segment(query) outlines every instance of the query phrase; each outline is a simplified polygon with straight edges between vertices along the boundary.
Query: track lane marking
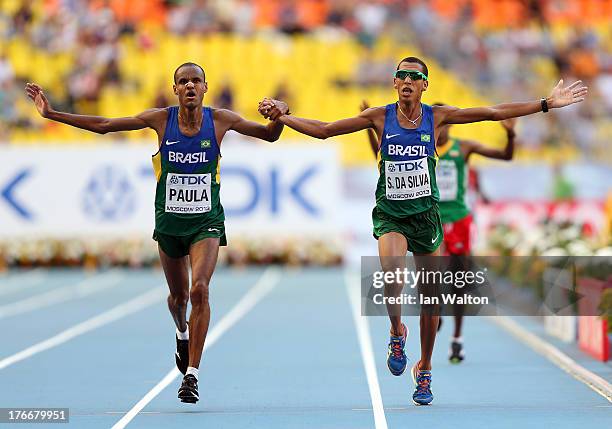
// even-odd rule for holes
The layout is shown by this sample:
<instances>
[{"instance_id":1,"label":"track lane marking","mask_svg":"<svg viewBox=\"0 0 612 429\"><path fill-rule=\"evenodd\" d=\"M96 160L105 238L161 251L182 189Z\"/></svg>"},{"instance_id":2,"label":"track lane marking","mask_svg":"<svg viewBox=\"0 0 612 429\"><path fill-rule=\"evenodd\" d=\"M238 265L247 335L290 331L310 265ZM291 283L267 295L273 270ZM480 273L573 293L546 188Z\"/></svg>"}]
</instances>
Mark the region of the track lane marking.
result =
<instances>
[{"instance_id":1,"label":"track lane marking","mask_svg":"<svg viewBox=\"0 0 612 429\"><path fill-rule=\"evenodd\" d=\"M114 270L110 272L84 279L72 284L50 290L46 292L0 306L0 320L6 318L44 308L74 299L82 298L113 287L117 286L124 277Z\"/></svg>"},{"instance_id":2,"label":"track lane marking","mask_svg":"<svg viewBox=\"0 0 612 429\"><path fill-rule=\"evenodd\" d=\"M345 274L345 284L351 307L353 318L359 341L360 349L366 375L373 410L375 427L377 429L387 429L387 424L384 407L377 374L371 338L367 320L361 316L361 305L360 294L361 284L359 276L352 274L347 271Z\"/></svg>"},{"instance_id":3,"label":"track lane marking","mask_svg":"<svg viewBox=\"0 0 612 429\"><path fill-rule=\"evenodd\" d=\"M19 352L0 360L0 370L33 356L44 351L58 346L86 333L142 310L162 300L167 294L167 290L162 287L158 287L142 294L122 304L120 304L108 310L69 328L47 339L33 345Z\"/></svg>"},{"instance_id":4,"label":"track lane marking","mask_svg":"<svg viewBox=\"0 0 612 429\"><path fill-rule=\"evenodd\" d=\"M271 267L266 270L257 282L227 314L214 325L207 336L203 352L215 344L222 336L227 331L255 307L258 302L273 290L280 280L281 276L280 270ZM167 374L128 411L118 422L113 425L111 429L123 429L158 395L181 374L177 368L173 367Z\"/></svg>"},{"instance_id":5,"label":"track lane marking","mask_svg":"<svg viewBox=\"0 0 612 429\"><path fill-rule=\"evenodd\" d=\"M529 331L507 316L495 316L492 321L505 330L521 342L527 345L539 354L543 356L577 380L581 382L612 403L612 385L606 380L583 367L553 345L542 338Z\"/></svg>"}]
</instances>

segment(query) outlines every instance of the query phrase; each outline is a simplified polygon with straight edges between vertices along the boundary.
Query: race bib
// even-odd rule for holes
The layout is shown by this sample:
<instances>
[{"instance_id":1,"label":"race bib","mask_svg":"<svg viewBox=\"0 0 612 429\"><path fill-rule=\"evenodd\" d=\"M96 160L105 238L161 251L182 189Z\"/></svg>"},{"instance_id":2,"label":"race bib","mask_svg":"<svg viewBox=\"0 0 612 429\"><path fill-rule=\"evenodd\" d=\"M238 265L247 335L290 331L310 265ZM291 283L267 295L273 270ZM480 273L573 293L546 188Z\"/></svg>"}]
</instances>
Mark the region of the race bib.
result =
<instances>
[{"instance_id":1,"label":"race bib","mask_svg":"<svg viewBox=\"0 0 612 429\"><path fill-rule=\"evenodd\" d=\"M166 181L166 199L165 212L170 213L197 214L211 211L211 174L184 174L168 173Z\"/></svg>"},{"instance_id":2,"label":"race bib","mask_svg":"<svg viewBox=\"0 0 612 429\"><path fill-rule=\"evenodd\" d=\"M458 174L455 162L447 160L440 160L436 172L436 181L439 189L440 197L440 201L451 201L457 199L458 185Z\"/></svg>"},{"instance_id":3,"label":"race bib","mask_svg":"<svg viewBox=\"0 0 612 429\"><path fill-rule=\"evenodd\" d=\"M431 188L427 157L411 161L385 161L386 197L389 200L402 200L413 199L431 195Z\"/></svg>"}]
</instances>

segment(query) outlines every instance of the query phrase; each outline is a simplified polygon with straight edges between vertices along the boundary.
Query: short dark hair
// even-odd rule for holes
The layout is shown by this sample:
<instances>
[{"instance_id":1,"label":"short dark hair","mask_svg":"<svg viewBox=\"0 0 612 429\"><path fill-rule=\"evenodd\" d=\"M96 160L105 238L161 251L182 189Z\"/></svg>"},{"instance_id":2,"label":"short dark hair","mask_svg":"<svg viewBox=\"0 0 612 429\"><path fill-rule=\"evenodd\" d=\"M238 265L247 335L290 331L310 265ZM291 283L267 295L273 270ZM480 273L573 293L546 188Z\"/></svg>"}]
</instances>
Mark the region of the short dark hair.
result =
<instances>
[{"instance_id":1,"label":"short dark hair","mask_svg":"<svg viewBox=\"0 0 612 429\"><path fill-rule=\"evenodd\" d=\"M176 85L176 80L178 71L182 68L185 67L190 66L199 68L201 70L204 77L204 82L206 77L204 69L198 64L191 62L186 62L188 63L184 63L177 67L174 73L174 82Z\"/></svg>"},{"instance_id":2,"label":"short dark hair","mask_svg":"<svg viewBox=\"0 0 612 429\"><path fill-rule=\"evenodd\" d=\"M424 61L419 58L415 57L406 57L399 62L396 70L399 70L400 66L402 62L407 62L420 64L423 68L423 72L427 77L428 75L428 68Z\"/></svg>"}]
</instances>

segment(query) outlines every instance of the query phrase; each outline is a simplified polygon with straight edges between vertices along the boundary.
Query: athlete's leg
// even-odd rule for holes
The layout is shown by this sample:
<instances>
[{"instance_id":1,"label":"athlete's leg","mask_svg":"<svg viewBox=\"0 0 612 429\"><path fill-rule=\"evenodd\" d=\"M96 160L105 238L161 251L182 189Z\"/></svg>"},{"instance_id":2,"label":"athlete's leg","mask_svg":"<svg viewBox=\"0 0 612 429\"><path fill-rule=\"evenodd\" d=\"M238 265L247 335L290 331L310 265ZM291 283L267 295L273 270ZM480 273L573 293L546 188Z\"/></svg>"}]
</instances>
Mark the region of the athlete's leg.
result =
<instances>
[{"instance_id":1,"label":"athlete's leg","mask_svg":"<svg viewBox=\"0 0 612 429\"><path fill-rule=\"evenodd\" d=\"M407 358L405 352L405 345L408 332L406 326L401 323L401 304L387 304L387 311L391 322L390 339L387 352L387 365L391 373L396 376L402 375L407 366ZM379 237L379 251L381 266L384 272L395 272L395 269L404 269L407 249L407 244L406 239L403 235L396 232L389 232ZM404 286L401 282L385 283L385 296L390 297L398 297L401 293Z\"/></svg>"},{"instance_id":2,"label":"athlete's leg","mask_svg":"<svg viewBox=\"0 0 612 429\"><path fill-rule=\"evenodd\" d=\"M189 354L189 366L195 368L199 368L202 353L210 321L209 288L210 281L217 262L220 242L220 238L206 238L193 244L190 249L190 256L192 272L192 284L190 294L190 298L192 307L189 320L190 333Z\"/></svg>"},{"instance_id":3,"label":"athlete's leg","mask_svg":"<svg viewBox=\"0 0 612 429\"><path fill-rule=\"evenodd\" d=\"M455 302L453 306L454 319L455 323L454 332L454 338L460 338L462 333L462 325L465 305ZM453 271L457 271L462 269L465 270L467 269L467 255L450 255L450 264ZM459 289L455 288L454 292L458 294L462 293L463 289Z\"/></svg>"},{"instance_id":4,"label":"athlete's leg","mask_svg":"<svg viewBox=\"0 0 612 429\"><path fill-rule=\"evenodd\" d=\"M437 331L439 322L440 306L435 304L421 306L420 325L421 357L417 369L422 370L431 370L431 360ZM435 251L427 254L415 254L415 264L417 271L439 271L439 262L440 248ZM428 284L426 285L419 285L419 292L426 296L437 296L437 285Z\"/></svg>"},{"instance_id":5,"label":"athlete's leg","mask_svg":"<svg viewBox=\"0 0 612 429\"><path fill-rule=\"evenodd\" d=\"M458 302L453 303L453 309L455 325L453 336L451 340L449 355L449 359L451 363L461 363L465 358L463 349L462 328L465 310L465 305ZM465 272L471 270L471 260L469 254L451 254L450 259L449 270L456 272L462 271ZM453 292L458 298L462 297L466 292L465 287L461 288L454 287Z\"/></svg>"},{"instance_id":6,"label":"athlete's leg","mask_svg":"<svg viewBox=\"0 0 612 429\"><path fill-rule=\"evenodd\" d=\"M379 237L378 242L379 254L382 270L394 272L398 267L402 271L405 267L405 260L407 252L407 241L404 235L396 232L389 232ZM401 304L387 304L387 309L391 324L391 335L396 336L403 336L403 331L401 317ZM400 296L404 284L400 283L385 284L385 296Z\"/></svg>"},{"instance_id":7,"label":"athlete's leg","mask_svg":"<svg viewBox=\"0 0 612 429\"><path fill-rule=\"evenodd\" d=\"M448 248L450 256L449 265L448 269L453 272L463 271L464 272L471 271L471 244L472 216L470 214L465 217L451 224L444 225L445 229L445 240L448 244ZM453 305L454 323L454 330L453 337L451 341L449 359L453 363L460 363L464 358L462 332L463 322L465 310L465 305L456 301ZM458 298L462 296L466 293L466 287L460 288L454 287L453 292Z\"/></svg>"},{"instance_id":8,"label":"athlete's leg","mask_svg":"<svg viewBox=\"0 0 612 429\"><path fill-rule=\"evenodd\" d=\"M169 309L178 330L184 333L187 328L186 321L186 313L189 296L189 284L188 257L173 258L168 256L158 245L161 264L166 278L170 293L167 300Z\"/></svg>"}]
</instances>

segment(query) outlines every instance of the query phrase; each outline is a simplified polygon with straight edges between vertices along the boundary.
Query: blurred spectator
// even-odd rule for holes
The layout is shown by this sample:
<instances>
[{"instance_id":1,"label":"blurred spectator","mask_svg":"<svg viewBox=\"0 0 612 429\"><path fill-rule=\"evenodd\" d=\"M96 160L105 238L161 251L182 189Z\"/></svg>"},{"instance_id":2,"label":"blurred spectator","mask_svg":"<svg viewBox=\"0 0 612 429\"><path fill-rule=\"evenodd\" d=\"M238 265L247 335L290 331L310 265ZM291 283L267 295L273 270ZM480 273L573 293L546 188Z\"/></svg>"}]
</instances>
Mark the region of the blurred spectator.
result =
<instances>
[{"instance_id":1,"label":"blurred spectator","mask_svg":"<svg viewBox=\"0 0 612 429\"><path fill-rule=\"evenodd\" d=\"M153 107L158 108L164 108L169 106L171 102L169 98L168 98L166 85L164 83L160 83L153 101Z\"/></svg>"},{"instance_id":2,"label":"blurred spectator","mask_svg":"<svg viewBox=\"0 0 612 429\"><path fill-rule=\"evenodd\" d=\"M598 76L595 82L595 86L596 90L600 93L600 97L606 110L606 115L612 116L612 70L608 71Z\"/></svg>"},{"instance_id":3,"label":"blurred spectator","mask_svg":"<svg viewBox=\"0 0 612 429\"><path fill-rule=\"evenodd\" d=\"M29 27L32 22L34 15L32 9L32 0L22 0L20 7L17 9L12 18L12 27L14 34L19 35L23 35L28 33Z\"/></svg>"},{"instance_id":4,"label":"blurred spectator","mask_svg":"<svg viewBox=\"0 0 612 429\"><path fill-rule=\"evenodd\" d=\"M32 38L34 45L48 52L53 53L67 51L71 50L74 46L77 39L78 31L78 21L76 15L58 12L53 13L45 16L42 21L34 30Z\"/></svg>"},{"instance_id":5,"label":"blurred spectator","mask_svg":"<svg viewBox=\"0 0 612 429\"><path fill-rule=\"evenodd\" d=\"M221 87L219 94L215 97L214 104L215 108L224 109L234 110L234 98L233 91L228 81L224 81Z\"/></svg>"},{"instance_id":6,"label":"blurred spectator","mask_svg":"<svg viewBox=\"0 0 612 429\"><path fill-rule=\"evenodd\" d=\"M96 114L93 104L98 100L101 88L101 83L100 78L93 68L83 61L70 73L67 81L68 95L68 104L71 110L87 114Z\"/></svg>"},{"instance_id":7,"label":"blurred spectator","mask_svg":"<svg viewBox=\"0 0 612 429\"><path fill-rule=\"evenodd\" d=\"M102 85L116 86L120 86L122 79L117 58L113 57L110 61L106 63L103 72L101 76Z\"/></svg>"},{"instance_id":8,"label":"blurred spectator","mask_svg":"<svg viewBox=\"0 0 612 429\"><path fill-rule=\"evenodd\" d=\"M288 84L286 79L282 79L278 85L272 97L272 98L277 100L281 100L287 103L293 110L297 110L294 104L294 99L289 88Z\"/></svg>"},{"instance_id":9,"label":"blurred spectator","mask_svg":"<svg viewBox=\"0 0 612 429\"><path fill-rule=\"evenodd\" d=\"M279 28L281 32L289 35L293 35L303 33L306 29L302 25L299 18L298 4L298 0L287 0L281 3L278 13L279 19Z\"/></svg>"},{"instance_id":10,"label":"blurred spectator","mask_svg":"<svg viewBox=\"0 0 612 429\"><path fill-rule=\"evenodd\" d=\"M168 17L168 28L174 33L182 35L193 33L198 34L207 34L217 30L217 22L214 8L210 7L207 0L195 0L192 2L186 2L176 7L171 8Z\"/></svg>"},{"instance_id":11,"label":"blurred spectator","mask_svg":"<svg viewBox=\"0 0 612 429\"><path fill-rule=\"evenodd\" d=\"M8 142L9 132L9 128L16 122L16 112L14 108L14 73L11 65L6 56L0 53L0 119L0 143Z\"/></svg>"},{"instance_id":12,"label":"blurred spectator","mask_svg":"<svg viewBox=\"0 0 612 429\"><path fill-rule=\"evenodd\" d=\"M387 10L385 6L382 2L372 2L365 0L360 0L355 7L354 11L354 15L359 25L358 40L367 47L372 47L380 33L384 28L387 16Z\"/></svg>"},{"instance_id":13,"label":"blurred spectator","mask_svg":"<svg viewBox=\"0 0 612 429\"><path fill-rule=\"evenodd\" d=\"M571 200L574 196L574 187L572 184L565 176L562 165L557 163L558 164L553 165L553 191L552 189L553 196L553 200Z\"/></svg>"},{"instance_id":14,"label":"blurred spectator","mask_svg":"<svg viewBox=\"0 0 612 429\"><path fill-rule=\"evenodd\" d=\"M252 34L253 30L253 23L255 15L255 10L251 2L247 0L238 0L233 6L231 13L231 29L237 34L246 37Z\"/></svg>"},{"instance_id":15,"label":"blurred spectator","mask_svg":"<svg viewBox=\"0 0 612 429\"><path fill-rule=\"evenodd\" d=\"M8 86L13 82L15 75L11 64L6 54L0 52L0 87Z\"/></svg>"}]
</instances>

